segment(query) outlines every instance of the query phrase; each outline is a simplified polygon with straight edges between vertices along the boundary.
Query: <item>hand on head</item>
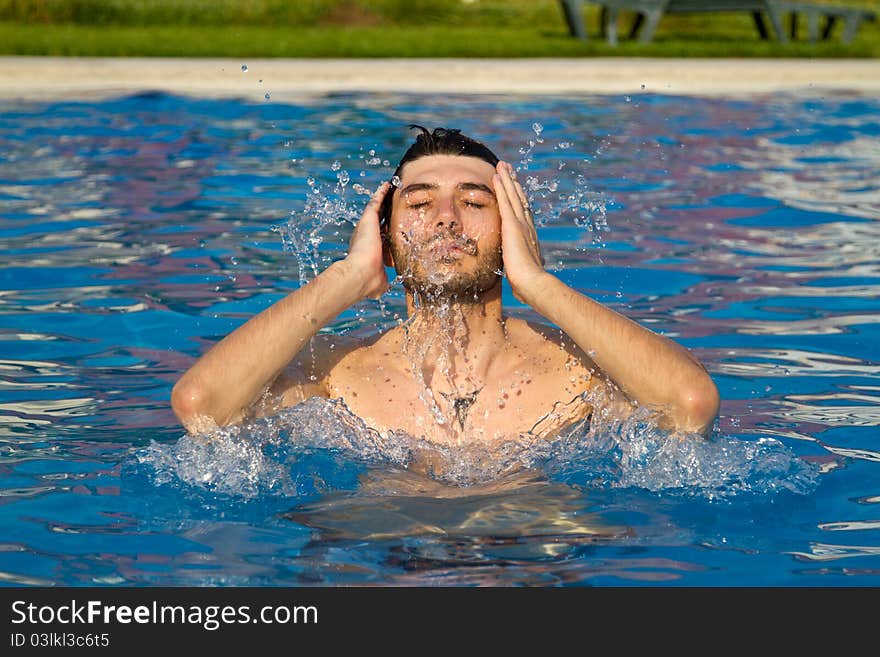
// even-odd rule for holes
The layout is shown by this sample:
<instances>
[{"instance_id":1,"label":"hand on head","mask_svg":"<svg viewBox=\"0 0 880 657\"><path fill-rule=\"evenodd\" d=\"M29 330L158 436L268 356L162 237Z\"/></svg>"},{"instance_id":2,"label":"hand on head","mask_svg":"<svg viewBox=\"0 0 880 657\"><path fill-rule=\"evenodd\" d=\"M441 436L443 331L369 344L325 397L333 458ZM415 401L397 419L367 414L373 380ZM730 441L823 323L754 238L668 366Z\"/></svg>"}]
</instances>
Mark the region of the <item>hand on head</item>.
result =
<instances>
[{"instance_id":1,"label":"hand on head","mask_svg":"<svg viewBox=\"0 0 880 657\"><path fill-rule=\"evenodd\" d=\"M354 229L349 245L349 252L345 260L352 268L353 272L362 288L364 298L379 298L388 290L388 282L383 255L383 242L381 237L379 213L382 201L391 187L390 182L383 182L376 190L367 204L360 219Z\"/></svg>"},{"instance_id":2,"label":"hand on head","mask_svg":"<svg viewBox=\"0 0 880 657\"><path fill-rule=\"evenodd\" d=\"M499 160L493 180L501 220L502 252L505 272L514 294L518 300L524 301L529 287L540 275L545 273L544 265L533 217L524 190L517 180L512 165Z\"/></svg>"}]
</instances>

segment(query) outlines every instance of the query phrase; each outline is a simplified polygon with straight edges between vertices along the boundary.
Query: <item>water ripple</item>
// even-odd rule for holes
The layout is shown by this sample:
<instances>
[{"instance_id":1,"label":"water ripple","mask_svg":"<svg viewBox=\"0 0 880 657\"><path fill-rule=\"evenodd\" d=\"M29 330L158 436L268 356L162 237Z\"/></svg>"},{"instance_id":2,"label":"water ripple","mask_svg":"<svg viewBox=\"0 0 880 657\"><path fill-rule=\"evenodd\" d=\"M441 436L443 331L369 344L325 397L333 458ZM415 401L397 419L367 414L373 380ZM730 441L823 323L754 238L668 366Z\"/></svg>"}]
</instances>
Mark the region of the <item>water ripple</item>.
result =
<instances>
[{"instance_id":1,"label":"water ripple","mask_svg":"<svg viewBox=\"0 0 880 657\"><path fill-rule=\"evenodd\" d=\"M862 515L878 502L877 402L880 372L880 197L877 98L843 93L826 95L770 94L743 100L641 94L635 97L449 96L456 125L515 162L532 200L549 269L571 286L686 345L706 364L723 395L718 427L707 440L681 440L657 430L647 418L581 427L542 446L514 440L494 450L438 448L408 436L375 436L325 402L203 440L184 435L168 405L172 383L210 344L344 254L364 194L388 176L408 136L405 124L443 125L449 112L419 94L338 94L290 105L145 94L93 102L3 103L0 107L0 346L0 510L4 529L17 535L1 547L0 580L17 585L397 583L401 584L758 583L862 583L876 580L876 568L794 570L789 562L876 556L875 519ZM379 303L363 303L326 327L342 333L386 327L407 311L400 284ZM827 545L827 531L858 531L862 546ZM504 290L510 314L538 319ZM414 470L420 458L440 464L432 476ZM521 472L537 474L540 484L509 481ZM621 555L620 546L638 546L639 558Z\"/></svg>"}]
</instances>

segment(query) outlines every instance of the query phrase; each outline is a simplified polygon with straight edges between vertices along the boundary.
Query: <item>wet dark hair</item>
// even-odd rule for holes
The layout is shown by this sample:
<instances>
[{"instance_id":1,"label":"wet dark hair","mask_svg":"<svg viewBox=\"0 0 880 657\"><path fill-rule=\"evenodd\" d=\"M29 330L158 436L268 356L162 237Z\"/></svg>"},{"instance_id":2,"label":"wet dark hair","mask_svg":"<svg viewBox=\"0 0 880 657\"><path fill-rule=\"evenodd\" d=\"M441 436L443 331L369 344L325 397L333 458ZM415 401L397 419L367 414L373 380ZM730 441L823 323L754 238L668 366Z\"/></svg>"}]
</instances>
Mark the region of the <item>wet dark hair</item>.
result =
<instances>
[{"instance_id":1,"label":"wet dark hair","mask_svg":"<svg viewBox=\"0 0 880 657\"><path fill-rule=\"evenodd\" d=\"M409 129L415 129L419 131L414 142L403 155L393 174L392 179L399 177L404 166L409 162L425 156L436 155L454 155L475 157L483 160L495 167L499 161L498 157L485 145L461 133L460 129L455 129L438 127L431 131L423 126L416 124L409 124ZM391 214L393 202L393 186L385 196L379 212L381 226L387 227Z\"/></svg>"}]
</instances>

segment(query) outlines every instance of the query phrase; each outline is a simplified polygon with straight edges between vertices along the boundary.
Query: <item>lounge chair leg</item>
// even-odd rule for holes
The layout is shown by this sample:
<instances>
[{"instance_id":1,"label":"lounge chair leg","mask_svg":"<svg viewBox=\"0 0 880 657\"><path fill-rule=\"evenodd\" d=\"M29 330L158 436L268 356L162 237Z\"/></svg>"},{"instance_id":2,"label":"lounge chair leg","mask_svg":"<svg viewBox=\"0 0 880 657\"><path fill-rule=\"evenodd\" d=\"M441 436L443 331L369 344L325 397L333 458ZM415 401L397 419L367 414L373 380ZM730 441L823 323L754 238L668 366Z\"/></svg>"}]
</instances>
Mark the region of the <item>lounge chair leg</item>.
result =
<instances>
[{"instance_id":1,"label":"lounge chair leg","mask_svg":"<svg viewBox=\"0 0 880 657\"><path fill-rule=\"evenodd\" d=\"M808 32L809 40L812 44L818 41L818 31L819 14L818 10L810 10L807 15L808 21Z\"/></svg>"},{"instance_id":2,"label":"lounge chair leg","mask_svg":"<svg viewBox=\"0 0 880 657\"><path fill-rule=\"evenodd\" d=\"M645 43L651 42L662 15L661 9L650 9L645 11L646 21L642 29L639 41Z\"/></svg>"},{"instance_id":3,"label":"lounge chair leg","mask_svg":"<svg viewBox=\"0 0 880 657\"><path fill-rule=\"evenodd\" d=\"M608 43L613 46L617 46L618 44L617 26L618 12L617 8L609 8L606 17L605 27Z\"/></svg>"},{"instance_id":4,"label":"lounge chair leg","mask_svg":"<svg viewBox=\"0 0 880 657\"><path fill-rule=\"evenodd\" d=\"M841 39L844 44L851 44L855 37L861 21L861 16L855 13L846 15L844 29Z\"/></svg>"},{"instance_id":5,"label":"lounge chair leg","mask_svg":"<svg viewBox=\"0 0 880 657\"><path fill-rule=\"evenodd\" d=\"M570 35L574 36L580 40L587 41L587 36L583 16L583 0L563 0L562 5L564 15L569 31Z\"/></svg>"},{"instance_id":6,"label":"lounge chair leg","mask_svg":"<svg viewBox=\"0 0 880 657\"><path fill-rule=\"evenodd\" d=\"M767 12L777 38L782 43L788 43L788 38L783 25L782 11L775 3L771 1L767 3Z\"/></svg>"}]
</instances>

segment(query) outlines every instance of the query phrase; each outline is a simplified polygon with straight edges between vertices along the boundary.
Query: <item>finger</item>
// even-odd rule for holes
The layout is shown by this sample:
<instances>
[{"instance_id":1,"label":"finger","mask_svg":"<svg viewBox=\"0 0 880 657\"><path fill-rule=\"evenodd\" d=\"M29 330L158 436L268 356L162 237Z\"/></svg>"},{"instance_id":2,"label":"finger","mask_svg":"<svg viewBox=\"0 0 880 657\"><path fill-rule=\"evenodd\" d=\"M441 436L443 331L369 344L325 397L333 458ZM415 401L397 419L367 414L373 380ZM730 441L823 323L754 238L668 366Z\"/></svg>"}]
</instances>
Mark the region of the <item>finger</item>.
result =
<instances>
[{"instance_id":1,"label":"finger","mask_svg":"<svg viewBox=\"0 0 880 657\"><path fill-rule=\"evenodd\" d=\"M513 196L518 208L517 214L532 233L534 233L534 219L529 204L528 199L521 185L515 178L515 174L511 174L511 183Z\"/></svg>"},{"instance_id":2,"label":"finger","mask_svg":"<svg viewBox=\"0 0 880 657\"><path fill-rule=\"evenodd\" d=\"M512 165L505 163L511 179L515 192L517 198L522 206L524 212L524 216L528 219L532 220L532 215L527 195L517 178L516 172Z\"/></svg>"},{"instance_id":3,"label":"finger","mask_svg":"<svg viewBox=\"0 0 880 657\"><path fill-rule=\"evenodd\" d=\"M501 174L498 173L493 176L493 185L495 189L496 199L501 217L502 221L517 220L513 205L510 199L507 191L504 185Z\"/></svg>"},{"instance_id":4,"label":"finger","mask_svg":"<svg viewBox=\"0 0 880 657\"><path fill-rule=\"evenodd\" d=\"M378 211L391 184L390 182L386 181L381 183L374 193L373 193L364 210L364 216L369 212L374 213L378 216Z\"/></svg>"},{"instance_id":5,"label":"finger","mask_svg":"<svg viewBox=\"0 0 880 657\"><path fill-rule=\"evenodd\" d=\"M526 223L525 211L523 205L515 187L512 175L512 167L505 162L499 162L498 169L498 175L500 179L509 204L516 218L521 222Z\"/></svg>"},{"instance_id":6,"label":"finger","mask_svg":"<svg viewBox=\"0 0 880 657\"><path fill-rule=\"evenodd\" d=\"M529 219L533 219L530 207L527 196L524 191L521 185L518 181L514 180L514 186L518 197L524 209L526 215Z\"/></svg>"},{"instance_id":7,"label":"finger","mask_svg":"<svg viewBox=\"0 0 880 657\"><path fill-rule=\"evenodd\" d=\"M499 168L502 172L501 179L509 183L504 186L507 197L516 199L516 204L510 204L519 210L515 214L526 229L527 244L532 252L543 266L545 261L542 255L535 225L524 190L514 177L515 173L512 166L507 162L499 164Z\"/></svg>"},{"instance_id":8,"label":"finger","mask_svg":"<svg viewBox=\"0 0 880 657\"><path fill-rule=\"evenodd\" d=\"M511 182L509 171L506 167L506 163L500 162L498 166L498 172L494 177L494 185L496 189L496 194L499 204L499 210L502 211L502 217L512 221L519 225L520 229L528 235L528 226L521 203L514 187L510 184ZM503 217L506 213L507 217Z\"/></svg>"},{"instance_id":9,"label":"finger","mask_svg":"<svg viewBox=\"0 0 880 657\"><path fill-rule=\"evenodd\" d=\"M514 181L515 189L523 208L524 218L524 222L527 226L531 236L536 246L538 246L538 240L534 217L529 206L528 200L522 187L517 181Z\"/></svg>"},{"instance_id":10,"label":"finger","mask_svg":"<svg viewBox=\"0 0 880 657\"><path fill-rule=\"evenodd\" d=\"M523 241L523 245L543 267L545 261L541 252L534 227L526 220L521 217L517 217L514 211L514 204L511 200L509 193L503 182L503 177L500 173L493 176L493 183L496 189L496 197L502 219L502 225L506 222L511 222L518 227L519 236Z\"/></svg>"},{"instance_id":11,"label":"finger","mask_svg":"<svg viewBox=\"0 0 880 657\"><path fill-rule=\"evenodd\" d=\"M516 178L516 173L511 164L505 163L510 176L516 197L522 207L522 216L536 237L534 219L527 196L522 186Z\"/></svg>"},{"instance_id":12,"label":"finger","mask_svg":"<svg viewBox=\"0 0 880 657\"><path fill-rule=\"evenodd\" d=\"M380 222L379 211L383 200L390 186L389 182L382 182L373 194L365 207L360 219L355 227L354 235L358 234L360 230L369 227L378 231Z\"/></svg>"}]
</instances>

